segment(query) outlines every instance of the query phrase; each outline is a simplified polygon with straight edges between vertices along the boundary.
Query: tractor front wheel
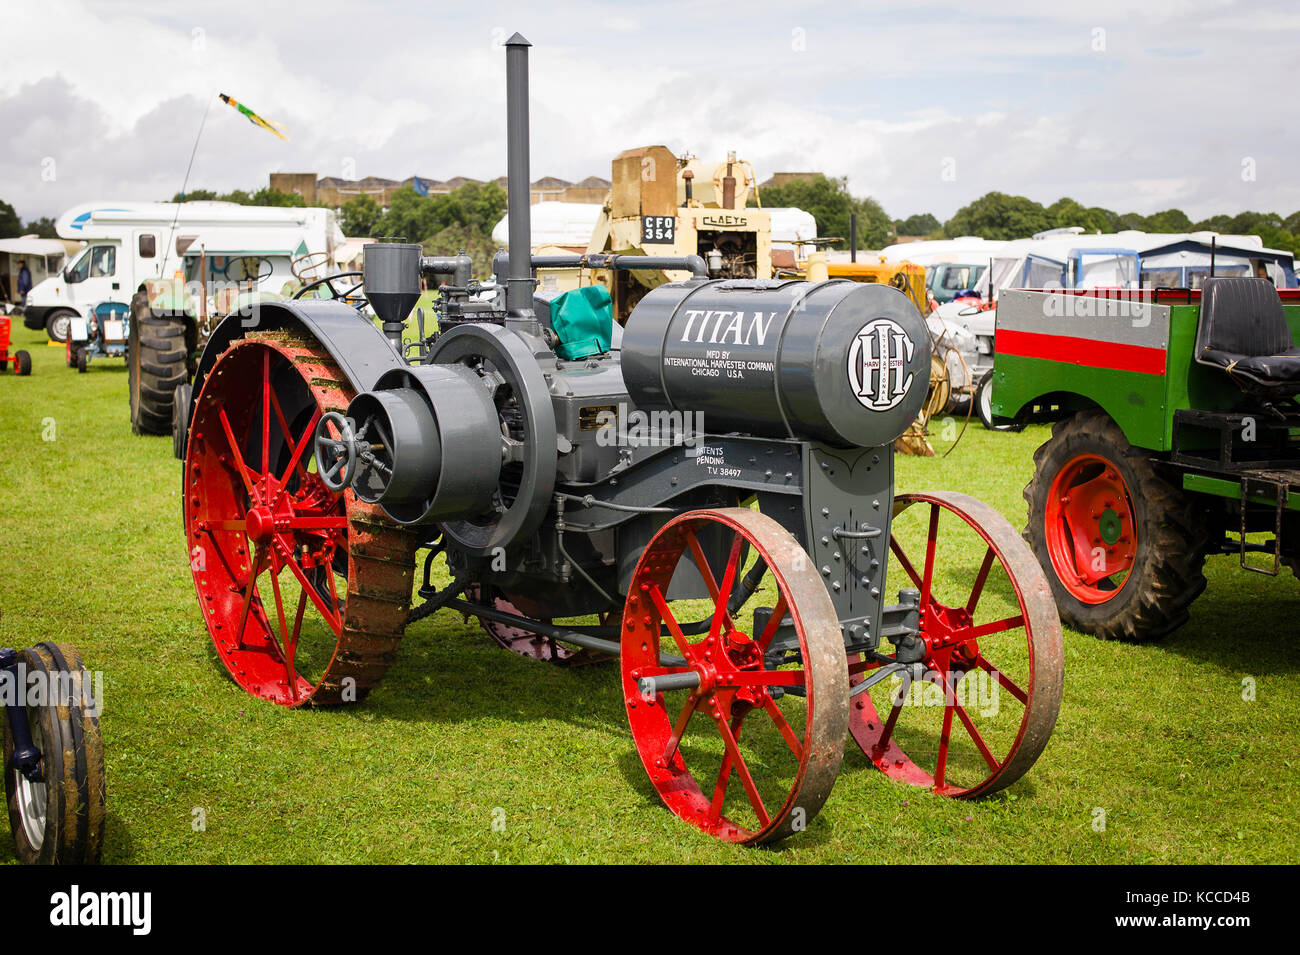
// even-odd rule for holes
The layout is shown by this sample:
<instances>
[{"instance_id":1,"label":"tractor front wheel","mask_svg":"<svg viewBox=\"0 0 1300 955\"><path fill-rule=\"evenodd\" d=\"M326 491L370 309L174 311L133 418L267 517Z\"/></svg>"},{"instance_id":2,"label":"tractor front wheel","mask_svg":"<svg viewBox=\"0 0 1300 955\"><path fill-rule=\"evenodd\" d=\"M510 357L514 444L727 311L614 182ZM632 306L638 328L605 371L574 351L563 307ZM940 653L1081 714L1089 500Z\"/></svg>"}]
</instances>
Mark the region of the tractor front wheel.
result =
<instances>
[{"instance_id":1,"label":"tractor front wheel","mask_svg":"<svg viewBox=\"0 0 1300 955\"><path fill-rule=\"evenodd\" d=\"M745 507L690 511L665 524L645 549L634 573L624 609L620 659L625 703L636 747L653 787L672 812L712 836L738 843L773 842L805 828L829 795L841 762L848 724L848 671L838 619L824 583L800 543L771 518ZM737 608L729 599L748 559L765 562L764 582Z\"/></svg>"},{"instance_id":2,"label":"tractor front wheel","mask_svg":"<svg viewBox=\"0 0 1300 955\"><path fill-rule=\"evenodd\" d=\"M1035 472L1023 495L1028 504L1028 525L1024 534L1048 576L1062 620L1072 628L1104 638L1143 642L1159 639L1187 621L1189 606L1206 586L1202 565L1210 542L1203 525L1184 494L1162 477L1148 452L1130 445L1118 425L1102 412L1077 414L1054 425L1052 437L1035 451Z\"/></svg>"},{"instance_id":3,"label":"tractor front wheel","mask_svg":"<svg viewBox=\"0 0 1300 955\"><path fill-rule=\"evenodd\" d=\"M15 366L16 374L23 376L30 375L32 366L30 353L24 350L18 350L15 354Z\"/></svg>"}]
</instances>

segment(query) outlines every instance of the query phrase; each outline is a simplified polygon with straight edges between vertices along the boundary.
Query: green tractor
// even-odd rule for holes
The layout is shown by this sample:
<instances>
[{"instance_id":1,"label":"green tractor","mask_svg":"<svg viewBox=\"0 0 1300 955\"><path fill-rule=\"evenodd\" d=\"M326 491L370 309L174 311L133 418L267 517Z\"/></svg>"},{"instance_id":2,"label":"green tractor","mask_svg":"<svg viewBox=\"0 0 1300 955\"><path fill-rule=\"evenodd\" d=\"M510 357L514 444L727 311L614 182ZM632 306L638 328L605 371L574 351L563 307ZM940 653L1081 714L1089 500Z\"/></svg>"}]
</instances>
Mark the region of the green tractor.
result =
<instances>
[{"instance_id":1,"label":"green tractor","mask_svg":"<svg viewBox=\"0 0 1300 955\"><path fill-rule=\"evenodd\" d=\"M992 412L1003 423L1055 422L1051 437L1035 452L1035 474L1023 492L1028 505L1027 539L1048 575L1063 623L1107 639L1151 642L1187 621L1189 605L1205 589L1204 562L1207 554L1238 554L1243 569L1275 576L1283 566L1300 567L1300 496L1290 493L1300 487L1300 358L1300 289L1277 290L1266 278L1208 278L1200 289L1004 291L998 304Z\"/></svg>"}]
</instances>

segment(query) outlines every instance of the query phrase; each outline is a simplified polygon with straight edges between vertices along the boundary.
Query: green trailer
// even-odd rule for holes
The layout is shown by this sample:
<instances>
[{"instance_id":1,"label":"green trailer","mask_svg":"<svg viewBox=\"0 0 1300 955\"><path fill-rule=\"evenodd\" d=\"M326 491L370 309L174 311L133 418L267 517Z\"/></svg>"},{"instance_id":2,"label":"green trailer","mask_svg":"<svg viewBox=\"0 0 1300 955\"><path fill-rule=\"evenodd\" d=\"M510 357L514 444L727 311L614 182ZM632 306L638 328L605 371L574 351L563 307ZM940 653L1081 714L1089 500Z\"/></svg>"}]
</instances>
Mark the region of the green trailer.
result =
<instances>
[{"instance_id":1,"label":"green trailer","mask_svg":"<svg viewBox=\"0 0 1300 955\"><path fill-rule=\"evenodd\" d=\"M1004 291L998 303L992 412L1002 423L1054 422L1052 437L1035 451L1035 474L1023 492L1028 505L1026 537L1046 571L1063 620L1072 627L1107 638L1147 641L1162 637L1186 621L1190 604L1205 588L1204 561L1207 554L1236 553L1244 570L1273 575L1300 562L1300 475L1300 347L1300 289L1277 290L1264 278L1211 278L1200 289Z\"/></svg>"}]
</instances>

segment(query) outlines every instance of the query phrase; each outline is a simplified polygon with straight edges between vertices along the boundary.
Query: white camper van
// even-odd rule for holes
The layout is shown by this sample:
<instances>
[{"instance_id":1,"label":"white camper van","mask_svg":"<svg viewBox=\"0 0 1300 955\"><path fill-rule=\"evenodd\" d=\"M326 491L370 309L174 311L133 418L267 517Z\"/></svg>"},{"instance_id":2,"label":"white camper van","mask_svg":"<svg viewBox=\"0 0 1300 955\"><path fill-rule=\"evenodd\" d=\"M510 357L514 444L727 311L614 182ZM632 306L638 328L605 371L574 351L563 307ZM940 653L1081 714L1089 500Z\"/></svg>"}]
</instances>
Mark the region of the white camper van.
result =
<instances>
[{"instance_id":1,"label":"white camper van","mask_svg":"<svg viewBox=\"0 0 1300 955\"><path fill-rule=\"evenodd\" d=\"M105 301L129 303L134 292L147 280L172 277L184 268L183 257L197 249L204 236L219 232L224 256L241 250L252 257L266 250L269 239L279 254L259 271L258 290L278 292L292 277L288 264L293 257L314 253L332 254L345 241L332 209L244 206L228 202L199 201L183 203L98 202L79 205L65 212L55 224L61 238L86 241L86 246L61 272L37 284L28 295L24 322L35 329L43 324L52 340L64 342L70 317L86 317L88 308Z\"/></svg>"}]
</instances>

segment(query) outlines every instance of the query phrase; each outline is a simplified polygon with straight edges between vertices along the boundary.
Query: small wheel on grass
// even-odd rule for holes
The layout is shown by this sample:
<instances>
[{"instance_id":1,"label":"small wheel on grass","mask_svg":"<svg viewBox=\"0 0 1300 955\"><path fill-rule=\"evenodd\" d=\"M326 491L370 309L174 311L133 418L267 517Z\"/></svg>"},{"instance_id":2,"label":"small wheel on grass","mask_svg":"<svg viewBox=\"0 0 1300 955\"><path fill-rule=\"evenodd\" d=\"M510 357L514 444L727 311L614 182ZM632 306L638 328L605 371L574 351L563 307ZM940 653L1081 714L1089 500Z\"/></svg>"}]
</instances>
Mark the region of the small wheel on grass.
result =
<instances>
[{"instance_id":1,"label":"small wheel on grass","mask_svg":"<svg viewBox=\"0 0 1300 955\"><path fill-rule=\"evenodd\" d=\"M1005 422L995 421L991 408L991 402L993 379L993 371L989 370L981 379L978 385L973 399L978 416L983 426L988 430L997 431L1018 432L1024 429L1025 424L1016 422Z\"/></svg>"},{"instance_id":2,"label":"small wheel on grass","mask_svg":"<svg viewBox=\"0 0 1300 955\"><path fill-rule=\"evenodd\" d=\"M98 721L98 702L93 697L91 680L76 650L71 646L46 642L21 652L19 658L25 669L28 686L36 676L46 689L46 702L25 707L32 741L42 756L31 777L13 765L14 738L7 718L4 743L6 795L16 852L21 862L45 864L94 864L100 857L105 816L106 783L103 746Z\"/></svg>"},{"instance_id":3,"label":"small wheel on grass","mask_svg":"<svg viewBox=\"0 0 1300 955\"><path fill-rule=\"evenodd\" d=\"M1106 638L1142 642L1161 638L1187 621L1189 605L1206 587L1203 566L1209 543L1204 520L1195 513L1186 495L1164 479L1145 450L1130 446L1121 428L1102 412L1075 415L1056 424L1051 438L1035 452L1035 474L1023 492L1028 505L1028 525L1024 534L1048 576L1062 620L1072 628Z\"/></svg>"},{"instance_id":4,"label":"small wheel on grass","mask_svg":"<svg viewBox=\"0 0 1300 955\"><path fill-rule=\"evenodd\" d=\"M16 373L20 376L30 375L32 367L31 356L26 350L19 350L15 353L16 365Z\"/></svg>"},{"instance_id":5,"label":"small wheel on grass","mask_svg":"<svg viewBox=\"0 0 1300 955\"><path fill-rule=\"evenodd\" d=\"M621 664L625 703L637 751L657 793L675 814L712 836L738 843L771 842L805 828L829 795L841 762L846 731L848 681L843 642L834 608L813 563L796 539L770 518L746 507L691 511L665 524L645 549L634 573L625 606ZM739 607L729 603L748 544L749 558L766 562L765 582ZM687 588L703 599L678 599L670 581Z\"/></svg>"},{"instance_id":6,"label":"small wheel on grass","mask_svg":"<svg viewBox=\"0 0 1300 955\"><path fill-rule=\"evenodd\" d=\"M899 495L895 500L890 543L892 555L887 580L907 582L919 595L920 640L897 648L896 659L912 669L855 694L850 702L850 732L865 754L886 776L953 797L976 797L999 791L1023 776L1040 756L1055 725L1063 688L1063 637L1046 578L1029 548L1002 515L976 498L949 492ZM880 664L877 660L850 660L851 685L861 684Z\"/></svg>"},{"instance_id":7,"label":"small wheel on grass","mask_svg":"<svg viewBox=\"0 0 1300 955\"><path fill-rule=\"evenodd\" d=\"M75 362L78 373L85 374L88 370L88 357L85 347L75 349Z\"/></svg>"}]
</instances>

